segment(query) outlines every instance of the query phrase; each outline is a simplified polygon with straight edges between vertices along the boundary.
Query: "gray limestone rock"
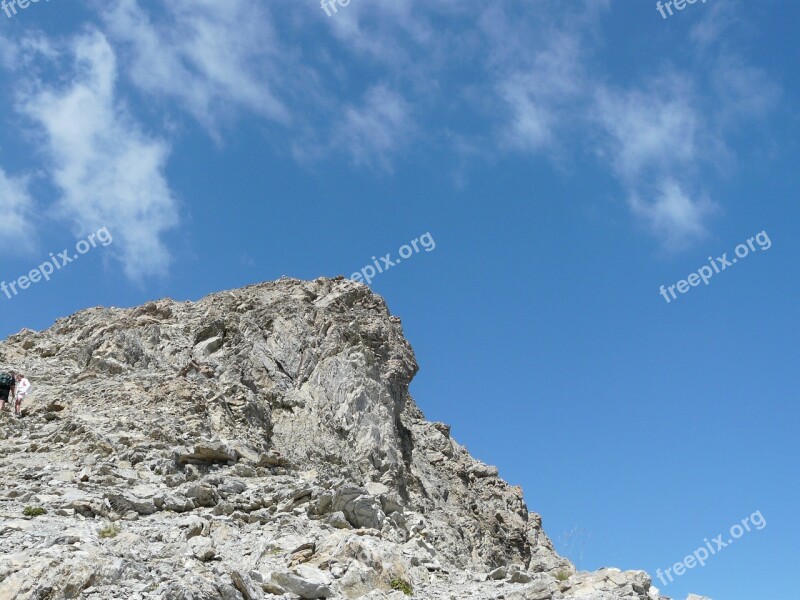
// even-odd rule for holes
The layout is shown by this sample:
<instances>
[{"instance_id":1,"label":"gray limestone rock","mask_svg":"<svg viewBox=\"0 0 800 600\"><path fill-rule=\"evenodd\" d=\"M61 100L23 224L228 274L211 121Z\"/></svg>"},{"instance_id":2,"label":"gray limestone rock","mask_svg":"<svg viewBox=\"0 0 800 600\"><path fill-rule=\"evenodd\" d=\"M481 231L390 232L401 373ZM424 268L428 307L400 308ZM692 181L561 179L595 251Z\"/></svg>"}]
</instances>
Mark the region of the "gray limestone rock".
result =
<instances>
[{"instance_id":1,"label":"gray limestone rock","mask_svg":"<svg viewBox=\"0 0 800 600\"><path fill-rule=\"evenodd\" d=\"M36 389L19 421L0 414L0 600L52 598L223 599L275 597L400 599L411 589L414 598L533 599L660 600L645 573L610 570L582 574L555 552L538 515L529 511L521 490L499 479L497 468L475 460L454 438L448 424L428 422L408 391L418 367L400 322L368 287L341 278L304 281L287 279L214 294L195 302L155 301L133 309L92 308L61 319L44 332L24 329L0 345L0 368L25 371ZM40 506L47 512L37 517L23 517L24 506Z\"/></svg>"},{"instance_id":2,"label":"gray limestone rock","mask_svg":"<svg viewBox=\"0 0 800 600\"><path fill-rule=\"evenodd\" d=\"M332 597L334 593L330 585L331 579L318 569L307 567L299 567L293 571L280 571L272 573L272 580L284 589L305 599L327 598Z\"/></svg>"}]
</instances>

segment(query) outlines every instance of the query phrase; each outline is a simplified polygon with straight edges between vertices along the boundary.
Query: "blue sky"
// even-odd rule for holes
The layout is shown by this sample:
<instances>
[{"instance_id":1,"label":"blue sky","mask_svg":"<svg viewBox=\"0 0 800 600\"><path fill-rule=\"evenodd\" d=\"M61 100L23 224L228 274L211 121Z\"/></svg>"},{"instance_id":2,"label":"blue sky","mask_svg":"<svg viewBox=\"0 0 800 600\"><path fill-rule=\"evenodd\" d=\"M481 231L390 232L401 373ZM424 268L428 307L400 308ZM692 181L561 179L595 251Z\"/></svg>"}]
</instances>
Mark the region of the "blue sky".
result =
<instances>
[{"instance_id":1,"label":"blue sky","mask_svg":"<svg viewBox=\"0 0 800 600\"><path fill-rule=\"evenodd\" d=\"M579 1L353 0L329 17L317 1L104 0L40 2L0 17L2 126L0 130L0 263L3 281L11 282L104 227L114 238L10 297L0 292L0 334L48 327L57 318L94 305L132 306L163 295L183 300L286 275L303 278L352 273L428 232L433 242L370 282L402 320L422 368L411 389L428 418L452 423L454 437L524 490L529 508L543 515L546 531L586 570L608 565L663 571L758 510L767 522L666 586L655 580L662 593L679 599L694 591L718 600L784 600L796 592L798 517L798 257L798 4L789 0L701 0L664 19L650 0ZM769 243L668 302L658 293L761 233ZM585 533L569 544L564 534L576 529Z\"/></svg>"}]
</instances>

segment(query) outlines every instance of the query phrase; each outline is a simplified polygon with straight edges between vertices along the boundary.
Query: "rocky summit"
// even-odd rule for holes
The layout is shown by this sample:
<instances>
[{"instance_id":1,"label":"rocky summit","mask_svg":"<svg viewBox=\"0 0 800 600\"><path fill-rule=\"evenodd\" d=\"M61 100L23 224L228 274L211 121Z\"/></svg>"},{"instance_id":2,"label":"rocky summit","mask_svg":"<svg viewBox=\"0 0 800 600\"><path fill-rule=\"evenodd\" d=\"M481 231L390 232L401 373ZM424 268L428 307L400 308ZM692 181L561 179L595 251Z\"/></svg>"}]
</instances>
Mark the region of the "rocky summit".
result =
<instances>
[{"instance_id":1,"label":"rocky summit","mask_svg":"<svg viewBox=\"0 0 800 600\"><path fill-rule=\"evenodd\" d=\"M368 287L341 278L304 281L285 279L212 295L197 302L156 301L134 309L92 308L60 320L45 332L22 330L0 346L0 370L17 369L28 375L35 389L20 420L8 412L0 415L0 600L83 598L98 599L241 600L295 598L578 600L661 600L646 572L611 569L584 573L556 553L536 514L528 511L521 489L499 479L497 468L478 461L453 439L448 424L427 421L407 390L418 367L399 320Z\"/></svg>"}]
</instances>

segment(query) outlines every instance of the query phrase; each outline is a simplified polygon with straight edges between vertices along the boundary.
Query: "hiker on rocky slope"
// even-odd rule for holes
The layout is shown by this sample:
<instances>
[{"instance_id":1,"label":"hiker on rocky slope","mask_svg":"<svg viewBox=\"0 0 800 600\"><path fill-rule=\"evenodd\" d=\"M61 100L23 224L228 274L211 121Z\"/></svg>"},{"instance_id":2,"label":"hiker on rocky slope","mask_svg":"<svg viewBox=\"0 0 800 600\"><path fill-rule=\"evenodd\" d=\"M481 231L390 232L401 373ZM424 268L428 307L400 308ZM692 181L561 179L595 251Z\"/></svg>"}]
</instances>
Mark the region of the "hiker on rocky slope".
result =
<instances>
[{"instance_id":1,"label":"hiker on rocky slope","mask_svg":"<svg viewBox=\"0 0 800 600\"><path fill-rule=\"evenodd\" d=\"M27 397L30 392L31 385L28 379L22 373L16 373L15 380L15 414L17 417L21 417L21 404L23 399Z\"/></svg>"},{"instance_id":2,"label":"hiker on rocky slope","mask_svg":"<svg viewBox=\"0 0 800 600\"><path fill-rule=\"evenodd\" d=\"M5 405L9 400L10 397L14 394L16 386L16 374L13 372L0 372L0 413L5 410Z\"/></svg>"}]
</instances>

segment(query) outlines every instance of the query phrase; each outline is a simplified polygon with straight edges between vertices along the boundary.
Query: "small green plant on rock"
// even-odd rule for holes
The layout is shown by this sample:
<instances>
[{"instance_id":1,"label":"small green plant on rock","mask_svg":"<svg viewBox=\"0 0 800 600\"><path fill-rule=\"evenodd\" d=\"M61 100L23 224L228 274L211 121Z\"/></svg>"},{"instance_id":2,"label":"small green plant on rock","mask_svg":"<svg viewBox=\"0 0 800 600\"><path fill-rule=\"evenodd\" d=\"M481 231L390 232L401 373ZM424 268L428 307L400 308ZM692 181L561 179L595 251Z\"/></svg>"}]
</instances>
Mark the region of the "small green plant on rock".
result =
<instances>
[{"instance_id":1,"label":"small green plant on rock","mask_svg":"<svg viewBox=\"0 0 800 600\"><path fill-rule=\"evenodd\" d=\"M100 529L98 533L99 537L102 539L112 538L117 536L121 532L121 528L119 526L112 523L109 524Z\"/></svg>"},{"instance_id":2,"label":"small green plant on rock","mask_svg":"<svg viewBox=\"0 0 800 600\"><path fill-rule=\"evenodd\" d=\"M569 580L570 576L569 572L565 571L560 571L556 573L556 579L560 581L564 581Z\"/></svg>"},{"instance_id":3,"label":"small green plant on rock","mask_svg":"<svg viewBox=\"0 0 800 600\"><path fill-rule=\"evenodd\" d=\"M44 508L38 507L26 506L23 510L23 515L30 517L35 517L43 515L47 512Z\"/></svg>"},{"instance_id":4,"label":"small green plant on rock","mask_svg":"<svg viewBox=\"0 0 800 600\"><path fill-rule=\"evenodd\" d=\"M398 590L402 592L406 595L411 596L413 592L411 584L404 580L399 578L395 578L391 580L390 585L393 590Z\"/></svg>"}]
</instances>

